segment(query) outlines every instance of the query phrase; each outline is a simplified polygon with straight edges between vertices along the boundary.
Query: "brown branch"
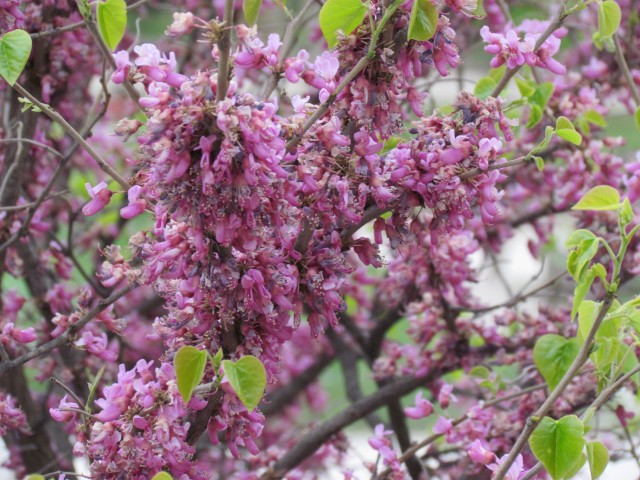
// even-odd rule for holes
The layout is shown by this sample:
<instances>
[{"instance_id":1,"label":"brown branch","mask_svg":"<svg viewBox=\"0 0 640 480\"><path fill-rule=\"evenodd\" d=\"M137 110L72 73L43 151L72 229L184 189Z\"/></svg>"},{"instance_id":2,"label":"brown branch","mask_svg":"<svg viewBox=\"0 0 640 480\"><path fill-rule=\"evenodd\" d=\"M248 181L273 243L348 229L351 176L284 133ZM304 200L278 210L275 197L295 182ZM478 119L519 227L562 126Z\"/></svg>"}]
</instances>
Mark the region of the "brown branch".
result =
<instances>
[{"instance_id":1,"label":"brown branch","mask_svg":"<svg viewBox=\"0 0 640 480\"><path fill-rule=\"evenodd\" d=\"M0 378L9 371L31 360L62 346L70 340L75 333L108 307L127 294L136 288L139 284L130 284L115 292L107 298L100 301L92 308L77 322L69 327L63 334L56 338L15 359L8 361L4 361L0 363Z\"/></svg>"},{"instance_id":2,"label":"brown branch","mask_svg":"<svg viewBox=\"0 0 640 480\"><path fill-rule=\"evenodd\" d=\"M330 419L314 428L303 437L266 472L259 478L263 480L274 480L283 478L289 470L294 468L314 453L323 443L349 425L379 408L395 398L398 398L412 391L416 388L428 382L429 378L435 378L440 372L436 368L427 374L417 377L404 377L390 383L373 394L351 405Z\"/></svg>"}]
</instances>

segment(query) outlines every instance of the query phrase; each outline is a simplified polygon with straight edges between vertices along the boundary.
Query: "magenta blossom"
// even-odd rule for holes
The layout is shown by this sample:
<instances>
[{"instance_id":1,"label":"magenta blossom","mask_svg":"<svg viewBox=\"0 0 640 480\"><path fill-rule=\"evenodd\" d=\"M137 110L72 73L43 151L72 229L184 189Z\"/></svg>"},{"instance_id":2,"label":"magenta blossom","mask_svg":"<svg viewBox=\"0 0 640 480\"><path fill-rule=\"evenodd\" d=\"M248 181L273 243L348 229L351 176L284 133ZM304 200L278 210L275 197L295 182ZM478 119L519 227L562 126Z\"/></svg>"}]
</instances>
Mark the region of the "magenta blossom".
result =
<instances>
[{"instance_id":1,"label":"magenta blossom","mask_svg":"<svg viewBox=\"0 0 640 480\"><path fill-rule=\"evenodd\" d=\"M138 185L134 185L127 192L129 205L122 208L120 211L121 216L126 219L130 219L144 212L146 204L144 199L139 198L143 191L142 187Z\"/></svg>"},{"instance_id":2,"label":"magenta blossom","mask_svg":"<svg viewBox=\"0 0 640 480\"><path fill-rule=\"evenodd\" d=\"M93 188L89 183L85 184L87 191L92 198L82 209L82 213L86 216L91 216L101 211L109 202L113 192L108 189L106 182L101 182Z\"/></svg>"},{"instance_id":3,"label":"magenta blossom","mask_svg":"<svg viewBox=\"0 0 640 480\"><path fill-rule=\"evenodd\" d=\"M408 407L404 409L405 413L409 418L416 419L420 419L425 417L429 415L433 412L433 405L427 400L423 398L423 392L421 391L415 396L415 407Z\"/></svg>"}]
</instances>

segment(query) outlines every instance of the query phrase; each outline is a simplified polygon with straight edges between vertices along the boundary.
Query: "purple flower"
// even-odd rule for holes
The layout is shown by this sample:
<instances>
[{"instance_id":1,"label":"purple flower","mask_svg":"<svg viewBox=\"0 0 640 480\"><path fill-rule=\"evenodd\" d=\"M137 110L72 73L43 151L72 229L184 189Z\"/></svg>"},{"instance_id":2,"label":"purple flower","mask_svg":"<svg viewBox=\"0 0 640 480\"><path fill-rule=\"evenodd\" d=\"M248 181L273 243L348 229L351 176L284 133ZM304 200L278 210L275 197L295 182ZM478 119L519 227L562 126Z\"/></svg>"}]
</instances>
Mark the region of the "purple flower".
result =
<instances>
[{"instance_id":1,"label":"purple flower","mask_svg":"<svg viewBox=\"0 0 640 480\"><path fill-rule=\"evenodd\" d=\"M445 434L452 430L453 426L451 420L448 419L442 416L440 416L436 422L432 430L434 434L439 434L437 435Z\"/></svg>"},{"instance_id":2,"label":"purple flower","mask_svg":"<svg viewBox=\"0 0 640 480\"><path fill-rule=\"evenodd\" d=\"M86 216L92 216L99 212L108 204L113 193L107 188L107 184L105 182L101 182L94 187L93 187L88 183L85 184L87 191L92 198L82 209L82 213Z\"/></svg>"},{"instance_id":3,"label":"purple flower","mask_svg":"<svg viewBox=\"0 0 640 480\"><path fill-rule=\"evenodd\" d=\"M127 193L128 197L128 206L122 208L120 211L121 216L126 219L130 219L144 212L146 205L146 201L138 197L143 193L142 187L138 185L134 185L129 189Z\"/></svg>"},{"instance_id":4,"label":"purple flower","mask_svg":"<svg viewBox=\"0 0 640 480\"><path fill-rule=\"evenodd\" d=\"M407 407L403 410L408 417L414 419L420 419L430 415L433 411L433 405L427 400L423 398L423 392L419 391L415 398L415 407Z\"/></svg>"},{"instance_id":5,"label":"purple flower","mask_svg":"<svg viewBox=\"0 0 640 480\"><path fill-rule=\"evenodd\" d=\"M116 69L113 73L111 78L114 83L119 84L123 83L128 77L131 65L128 52L125 50L121 50L113 55L116 65Z\"/></svg>"}]
</instances>

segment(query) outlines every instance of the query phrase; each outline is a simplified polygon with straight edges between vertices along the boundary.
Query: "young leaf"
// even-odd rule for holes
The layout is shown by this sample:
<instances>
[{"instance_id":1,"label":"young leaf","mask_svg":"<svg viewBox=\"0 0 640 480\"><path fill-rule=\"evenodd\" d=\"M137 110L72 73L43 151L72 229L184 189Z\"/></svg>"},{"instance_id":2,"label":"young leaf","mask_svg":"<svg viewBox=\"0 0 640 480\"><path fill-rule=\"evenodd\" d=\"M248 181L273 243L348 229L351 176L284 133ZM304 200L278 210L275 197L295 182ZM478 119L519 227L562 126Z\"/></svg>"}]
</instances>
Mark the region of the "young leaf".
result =
<instances>
[{"instance_id":1,"label":"young leaf","mask_svg":"<svg viewBox=\"0 0 640 480\"><path fill-rule=\"evenodd\" d=\"M596 274L593 268L590 268L585 275L580 278L579 279L574 292L574 297L571 314L571 319L574 319L577 313L580 306L590 289L593 282L595 278Z\"/></svg>"},{"instance_id":2,"label":"young leaf","mask_svg":"<svg viewBox=\"0 0 640 480\"><path fill-rule=\"evenodd\" d=\"M257 22L262 4L262 0L243 0L243 12L245 19L246 24L250 26L254 25Z\"/></svg>"},{"instance_id":3,"label":"young leaf","mask_svg":"<svg viewBox=\"0 0 640 480\"><path fill-rule=\"evenodd\" d=\"M32 47L32 40L29 34L23 30L13 30L0 37L0 75L8 84L13 86L18 79L22 72L30 55Z\"/></svg>"},{"instance_id":4,"label":"young leaf","mask_svg":"<svg viewBox=\"0 0 640 480\"><path fill-rule=\"evenodd\" d=\"M174 358L174 367L176 375L178 389L185 403L188 403L192 396L194 388L201 383L207 359L207 352L196 348L192 346L184 346L178 350Z\"/></svg>"},{"instance_id":5,"label":"young leaf","mask_svg":"<svg viewBox=\"0 0 640 480\"><path fill-rule=\"evenodd\" d=\"M362 22L367 12L366 6L359 0L327 0L320 10L319 19L320 27L329 47L332 48L336 45L337 41L336 31L341 30L347 35L354 31Z\"/></svg>"},{"instance_id":6,"label":"young leaf","mask_svg":"<svg viewBox=\"0 0 640 480\"><path fill-rule=\"evenodd\" d=\"M429 0L414 0L414 2L411 13L408 31L408 40L426 41L433 37L437 28L439 14L436 6Z\"/></svg>"},{"instance_id":7,"label":"young leaf","mask_svg":"<svg viewBox=\"0 0 640 480\"><path fill-rule=\"evenodd\" d=\"M598 4L598 32L603 40L616 33L620 24L621 18L621 10L617 3L613 0L606 0Z\"/></svg>"},{"instance_id":8,"label":"young leaf","mask_svg":"<svg viewBox=\"0 0 640 480\"><path fill-rule=\"evenodd\" d=\"M543 158L538 156L534 156L533 158L537 168L538 168L538 170L542 172L544 168L544 160Z\"/></svg>"},{"instance_id":9,"label":"young leaf","mask_svg":"<svg viewBox=\"0 0 640 480\"><path fill-rule=\"evenodd\" d=\"M536 84L528 80L524 80L516 77L515 81L517 86L520 93L523 97L528 97L532 95L536 90L535 85Z\"/></svg>"},{"instance_id":10,"label":"young leaf","mask_svg":"<svg viewBox=\"0 0 640 480\"><path fill-rule=\"evenodd\" d=\"M498 84L492 78L488 77L484 77L479 80L475 87L474 91L474 95L479 98L483 100L490 96L490 95Z\"/></svg>"},{"instance_id":11,"label":"young leaf","mask_svg":"<svg viewBox=\"0 0 640 480\"><path fill-rule=\"evenodd\" d=\"M594 441L596 442L588 442L586 445L587 455L589 463L591 476L592 479L596 479L604 472L609 460L609 454L607 448L600 442Z\"/></svg>"},{"instance_id":12,"label":"young leaf","mask_svg":"<svg viewBox=\"0 0 640 480\"><path fill-rule=\"evenodd\" d=\"M543 418L529 440L531 450L554 480L560 480L568 477L581 457L584 446L584 425L576 415L568 415L556 421L548 417Z\"/></svg>"},{"instance_id":13,"label":"young leaf","mask_svg":"<svg viewBox=\"0 0 640 480\"><path fill-rule=\"evenodd\" d=\"M635 111L635 120L636 126L640 131L640 106L638 106Z\"/></svg>"},{"instance_id":14,"label":"young leaf","mask_svg":"<svg viewBox=\"0 0 640 480\"><path fill-rule=\"evenodd\" d=\"M173 480L173 478L169 473L162 471L164 472L160 472L154 475L151 480Z\"/></svg>"},{"instance_id":15,"label":"young leaf","mask_svg":"<svg viewBox=\"0 0 640 480\"><path fill-rule=\"evenodd\" d=\"M578 327L577 338L580 343L583 344L591 329L595 320L598 310L599 304L592 301L582 301L578 310Z\"/></svg>"},{"instance_id":16,"label":"young leaf","mask_svg":"<svg viewBox=\"0 0 640 480\"><path fill-rule=\"evenodd\" d=\"M567 339L559 335L552 334L548 334L539 338L534 347L533 355L535 364L551 390L558 384L571 365L577 355L580 347L576 338Z\"/></svg>"},{"instance_id":17,"label":"young leaf","mask_svg":"<svg viewBox=\"0 0 640 480\"><path fill-rule=\"evenodd\" d=\"M567 239L565 243L565 247L569 249L575 248L580 246L584 242L590 242L597 241L596 235L589 230L583 229L579 229L572 232Z\"/></svg>"},{"instance_id":18,"label":"young leaf","mask_svg":"<svg viewBox=\"0 0 640 480\"><path fill-rule=\"evenodd\" d=\"M582 141L582 137L580 133L575 130L563 129L557 129L555 133L558 136L566 140L575 145L580 145Z\"/></svg>"},{"instance_id":19,"label":"young leaf","mask_svg":"<svg viewBox=\"0 0 640 480\"><path fill-rule=\"evenodd\" d=\"M97 20L100 33L106 45L113 51L120 42L124 35L127 23L127 15L126 4L124 0L107 0L104 2L98 2L97 7Z\"/></svg>"},{"instance_id":20,"label":"young leaf","mask_svg":"<svg viewBox=\"0 0 640 480\"><path fill-rule=\"evenodd\" d=\"M607 125L606 119L598 112L592 109L587 111L584 116L587 121L592 124L605 128Z\"/></svg>"},{"instance_id":21,"label":"young leaf","mask_svg":"<svg viewBox=\"0 0 640 480\"><path fill-rule=\"evenodd\" d=\"M231 386L248 411L250 412L259 404L266 386L266 372L264 367L260 360L252 355L241 357L237 362L225 360L221 364Z\"/></svg>"},{"instance_id":22,"label":"young leaf","mask_svg":"<svg viewBox=\"0 0 640 480\"><path fill-rule=\"evenodd\" d=\"M621 200L619 192L615 188L605 185L597 186L588 191L577 204L572 207L573 210L590 210L599 211L618 210L621 206Z\"/></svg>"},{"instance_id":23,"label":"young leaf","mask_svg":"<svg viewBox=\"0 0 640 480\"><path fill-rule=\"evenodd\" d=\"M37 474L31 474L27 476L24 480L45 480L45 478L43 475Z\"/></svg>"}]
</instances>

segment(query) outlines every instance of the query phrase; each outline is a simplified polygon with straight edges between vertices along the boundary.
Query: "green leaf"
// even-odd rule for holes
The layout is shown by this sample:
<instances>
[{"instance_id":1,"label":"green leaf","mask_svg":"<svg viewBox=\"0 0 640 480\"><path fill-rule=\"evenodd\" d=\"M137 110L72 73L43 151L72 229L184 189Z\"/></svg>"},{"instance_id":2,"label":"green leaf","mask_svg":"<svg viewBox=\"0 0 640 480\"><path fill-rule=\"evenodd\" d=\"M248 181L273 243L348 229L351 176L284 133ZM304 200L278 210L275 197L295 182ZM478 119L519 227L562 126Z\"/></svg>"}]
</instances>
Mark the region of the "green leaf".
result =
<instances>
[{"instance_id":1,"label":"green leaf","mask_svg":"<svg viewBox=\"0 0 640 480\"><path fill-rule=\"evenodd\" d=\"M587 274L583 276L579 279L574 292L574 297L572 306L571 319L574 319L578 311L580 306L590 289L593 282L595 278L595 271L590 268L587 272Z\"/></svg>"},{"instance_id":2,"label":"green leaf","mask_svg":"<svg viewBox=\"0 0 640 480\"><path fill-rule=\"evenodd\" d=\"M32 47L32 41L30 35L23 30L13 30L0 37L0 75L9 85L13 86L18 79L22 72L30 55Z\"/></svg>"},{"instance_id":3,"label":"green leaf","mask_svg":"<svg viewBox=\"0 0 640 480\"><path fill-rule=\"evenodd\" d=\"M262 4L262 0L243 0L243 12L245 19L246 24L249 26L253 25L257 22Z\"/></svg>"},{"instance_id":4,"label":"green leaf","mask_svg":"<svg viewBox=\"0 0 640 480\"><path fill-rule=\"evenodd\" d=\"M582 135L575 130L561 129L555 131L556 135L566 140L575 145L580 145L582 141Z\"/></svg>"},{"instance_id":5,"label":"green leaf","mask_svg":"<svg viewBox=\"0 0 640 480\"><path fill-rule=\"evenodd\" d=\"M23 480L46 480L44 476L39 474L31 474L24 478L26 479Z\"/></svg>"},{"instance_id":6,"label":"green leaf","mask_svg":"<svg viewBox=\"0 0 640 480\"><path fill-rule=\"evenodd\" d=\"M595 110L588 110L584 116L587 121L592 124L605 128L607 125L606 119L598 112Z\"/></svg>"},{"instance_id":7,"label":"green leaf","mask_svg":"<svg viewBox=\"0 0 640 480\"><path fill-rule=\"evenodd\" d=\"M538 170L542 172L544 168L544 160L543 158L538 156L534 156L533 158L537 168L538 168Z\"/></svg>"},{"instance_id":8,"label":"green leaf","mask_svg":"<svg viewBox=\"0 0 640 480\"><path fill-rule=\"evenodd\" d=\"M598 31L601 39L606 39L616 33L620 24L621 18L621 10L617 3L613 0L606 0L598 4Z\"/></svg>"},{"instance_id":9,"label":"green leaf","mask_svg":"<svg viewBox=\"0 0 640 480\"><path fill-rule=\"evenodd\" d=\"M436 6L429 0L414 0L414 2L411 13L408 31L408 40L426 41L433 37L437 28L439 14Z\"/></svg>"},{"instance_id":10,"label":"green leaf","mask_svg":"<svg viewBox=\"0 0 640 480\"><path fill-rule=\"evenodd\" d=\"M362 22L367 12L367 7L359 0L327 0L320 10L319 19L320 27L329 47L332 48L336 45L337 41L336 31L341 30L347 35L354 31Z\"/></svg>"},{"instance_id":11,"label":"green leaf","mask_svg":"<svg viewBox=\"0 0 640 480\"><path fill-rule=\"evenodd\" d=\"M584 240L579 244L570 253L567 260L567 267L568 271L577 282L582 278L586 268L591 260L596 254L598 249L599 243L598 239L594 236L593 238L588 238ZM575 242L575 239L569 239Z\"/></svg>"},{"instance_id":12,"label":"green leaf","mask_svg":"<svg viewBox=\"0 0 640 480\"><path fill-rule=\"evenodd\" d=\"M563 129L571 130L575 130L575 128L571 121L566 117L565 116L561 116L557 118L556 125L556 130Z\"/></svg>"},{"instance_id":13,"label":"green leaf","mask_svg":"<svg viewBox=\"0 0 640 480\"><path fill-rule=\"evenodd\" d=\"M593 480L597 478L604 472L609 460L609 454L607 448L600 442L594 441L596 442L588 442L586 445L587 455L589 463L591 476Z\"/></svg>"},{"instance_id":14,"label":"green leaf","mask_svg":"<svg viewBox=\"0 0 640 480\"><path fill-rule=\"evenodd\" d=\"M222 348L219 348L216 354L212 358L212 365L216 373L216 375L218 374L218 370L221 364L223 357L223 352Z\"/></svg>"},{"instance_id":15,"label":"green leaf","mask_svg":"<svg viewBox=\"0 0 640 480\"><path fill-rule=\"evenodd\" d=\"M487 367L483 366L474 366L469 372L470 375L477 378L485 379L489 379L490 375L490 371Z\"/></svg>"},{"instance_id":16,"label":"green leaf","mask_svg":"<svg viewBox=\"0 0 640 480\"><path fill-rule=\"evenodd\" d=\"M260 360L252 355L242 357L236 362L225 360L222 363L223 369L231 386L248 411L252 411L260 402L266 386L266 372L264 367Z\"/></svg>"},{"instance_id":17,"label":"green leaf","mask_svg":"<svg viewBox=\"0 0 640 480\"><path fill-rule=\"evenodd\" d=\"M534 363L547 383L550 390L555 388L569 368L571 364L577 356L580 346L576 338L567 339L559 335L553 334L546 334L539 338L536 343L533 351Z\"/></svg>"},{"instance_id":18,"label":"green leaf","mask_svg":"<svg viewBox=\"0 0 640 480\"><path fill-rule=\"evenodd\" d=\"M590 242L597 241L596 235L590 231L585 229L579 229L572 232L567 239L565 243L565 247L569 249L575 248L580 246L584 242Z\"/></svg>"},{"instance_id":19,"label":"green leaf","mask_svg":"<svg viewBox=\"0 0 640 480\"><path fill-rule=\"evenodd\" d=\"M530 106L530 112L525 127L529 129L534 127L536 125L542 120L543 116L543 110L538 104L534 104Z\"/></svg>"},{"instance_id":20,"label":"green leaf","mask_svg":"<svg viewBox=\"0 0 640 480\"><path fill-rule=\"evenodd\" d=\"M568 477L581 457L584 446L584 425L576 415L568 415L556 421L548 417L543 418L529 440L531 450L554 480L560 480Z\"/></svg>"},{"instance_id":21,"label":"green leaf","mask_svg":"<svg viewBox=\"0 0 640 480\"><path fill-rule=\"evenodd\" d=\"M475 87L474 91L474 95L479 98L483 100L489 97L494 90L497 84L492 78L488 77L484 77L479 80Z\"/></svg>"},{"instance_id":22,"label":"green leaf","mask_svg":"<svg viewBox=\"0 0 640 480\"><path fill-rule=\"evenodd\" d=\"M578 310L578 327L577 338L580 343L583 344L591 329L595 320L598 311L599 304L592 301L582 301Z\"/></svg>"},{"instance_id":23,"label":"green leaf","mask_svg":"<svg viewBox=\"0 0 640 480\"><path fill-rule=\"evenodd\" d=\"M630 202L628 198L625 198L622 203L622 206L619 214L622 225L627 226L632 222L634 218L634 214L633 209Z\"/></svg>"},{"instance_id":24,"label":"green leaf","mask_svg":"<svg viewBox=\"0 0 640 480\"><path fill-rule=\"evenodd\" d=\"M123 37L126 30L127 20L127 15L126 4L124 0L107 0L104 2L98 2L97 9L97 20L100 33L105 43L111 50L115 49Z\"/></svg>"},{"instance_id":25,"label":"green leaf","mask_svg":"<svg viewBox=\"0 0 640 480\"><path fill-rule=\"evenodd\" d=\"M178 389L185 403L188 403L192 396L194 388L199 385L203 377L207 359L207 352L196 348L192 346L184 346L179 349L174 358L174 365L176 376Z\"/></svg>"},{"instance_id":26,"label":"green leaf","mask_svg":"<svg viewBox=\"0 0 640 480\"><path fill-rule=\"evenodd\" d=\"M153 476L151 480L173 480L173 477L169 474L166 472L159 472Z\"/></svg>"},{"instance_id":27,"label":"green leaf","mask_svg":"<svg viewBox=\"0 0 640 480\"><path fill-rule=\"evenodd\" d=\"M639 131L640 129L640 106L638 106L635 111L635 116L634 114L635 120L636 125L637 127Z\"/></svg>"},{"instance_id":28,"label":"green leaf","mask_svg":"<svg viewBox=\"0 0 640 480\"><path fill-rule=\"evenodd\" d=\"M588 210L601 211L618 210L621 206L621 200L619 192L615 188L605 185L597 186L588 191L577 204L572 207L573 210Z\"/></svg>"},{"instance_id":29,"label":"green leaf","mask_svg":"<svg viewBox=\"0 0 640 480\"><path fill-rule=\"evenodd\" d=\"M564 478L569 479L573 478L582 468L585 464L587 460L587 456L583 453L581 453L581 454L573 465L569 470L565 476Z\"/></svg>"},{"instance_id":30,"label":"green leaf","mask_svg":"<svg viewBox=\"0 0 640 480\"><path fill-rule=\"evenodd\" d=\"M529 97L534 94L536 90L535 83L524 79L516 78L515 81L520 93L524 97Z\"/></svg>"}]
</instances>

